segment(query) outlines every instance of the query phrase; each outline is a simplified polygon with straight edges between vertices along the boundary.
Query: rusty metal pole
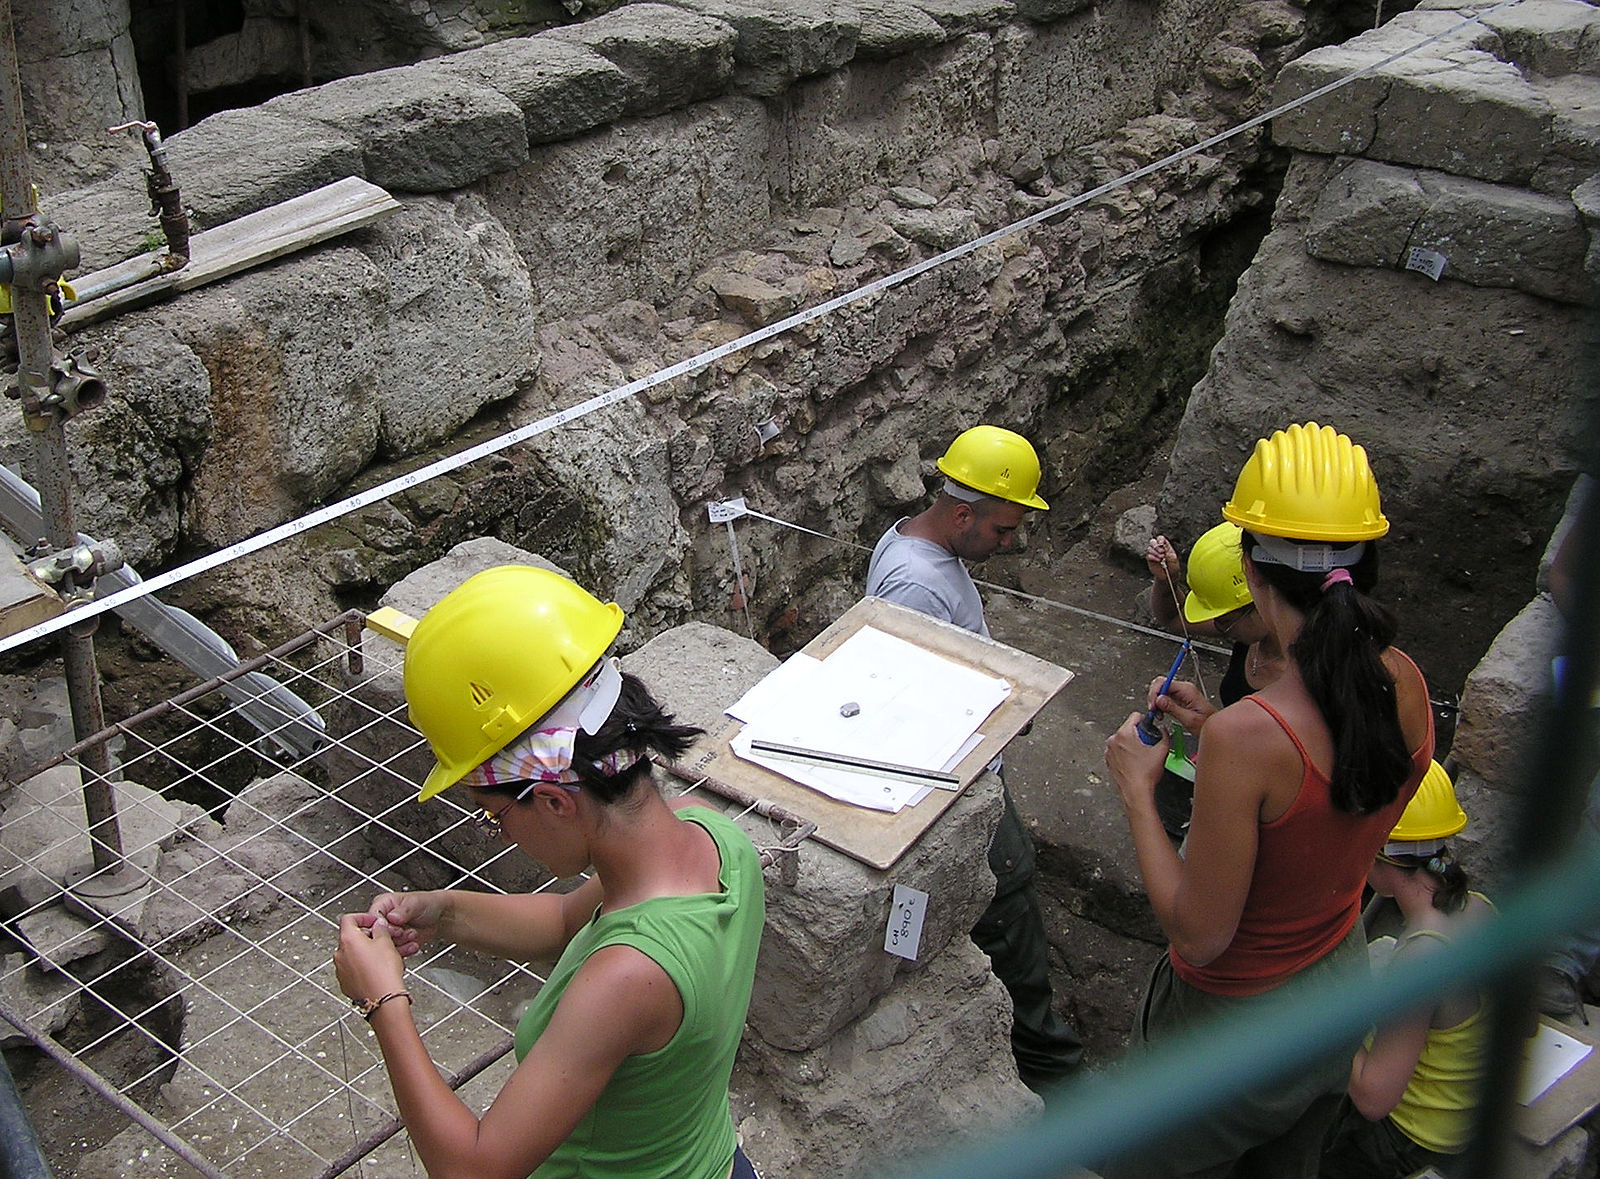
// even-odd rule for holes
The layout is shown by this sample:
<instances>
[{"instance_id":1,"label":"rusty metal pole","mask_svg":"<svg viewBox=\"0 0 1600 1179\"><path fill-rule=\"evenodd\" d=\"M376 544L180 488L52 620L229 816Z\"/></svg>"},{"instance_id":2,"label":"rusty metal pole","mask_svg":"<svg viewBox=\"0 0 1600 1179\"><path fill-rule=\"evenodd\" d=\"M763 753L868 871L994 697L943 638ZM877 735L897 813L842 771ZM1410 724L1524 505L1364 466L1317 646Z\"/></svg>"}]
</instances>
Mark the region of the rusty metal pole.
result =
<instances>
[{"instance_id":1,"label":"rusty metal pole","mask_svg":"<svg viewBox=\"0 0 1600 1179\"><path fill-rule=\"evenodd\" d=\"M29 169L11 0L0 0L0 210L16 267L11 296L19 365L16 381L31 444L32 478L39 491L49 546L58 553L78 546L78 536L73 520L68 461L62 413L51 404L52 368L55 362L47 289L61 273L52 269L65 255L76 266L76 245L39 217ZM84 755L84 798L95 871L121 867L123 858L107 749L103 744ZM68 628L63 639L63 659L75 734L80 740L105 728L93 644L94 621ZM64 589L75 589L70 573L63 581Z\"/></svg>"}]
</instances>

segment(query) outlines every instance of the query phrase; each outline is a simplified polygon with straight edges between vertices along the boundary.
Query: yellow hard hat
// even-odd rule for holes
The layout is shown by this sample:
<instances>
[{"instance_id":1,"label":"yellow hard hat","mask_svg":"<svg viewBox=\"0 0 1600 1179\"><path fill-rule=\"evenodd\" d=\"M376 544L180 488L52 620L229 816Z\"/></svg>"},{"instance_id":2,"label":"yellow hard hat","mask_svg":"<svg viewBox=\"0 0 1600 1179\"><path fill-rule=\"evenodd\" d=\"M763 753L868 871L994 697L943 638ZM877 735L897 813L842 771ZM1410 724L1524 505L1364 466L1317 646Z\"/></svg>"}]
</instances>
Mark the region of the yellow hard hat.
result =
<instances>
[{"instance_id":1,"label":"yellow hard hat","mask_svg":"<svg viewBox=\"0 0 1600 1179\"><path fill-rule=\"evenodd\" d=\"M1430 765L1422 781L1398 822L1389 834L1386 851L1391 845L1442 840L1463 830L1467 824L1467 816L1458 803L1450 776L1435 760Z\"/></svg>"},{"instance_id":2,"label":"yellow hard hat","mask_svg":"<svg viewBox=\"0 0 1600 1179\"><path fill-rule=\"evenodd\" d=\"M1381 512L1378 488L1363 448L1330 427L1309 423L1289 427L1259 441L1239 475L1231 498L1222 510L1225 519L1251 532L1297 540L1353 543L1385 536L1390 525Z\"/></svg>"},{"instance_id":3,"label":"yellow hard hat","mask_svg":"<svg viewBox=\"0 0 1600 1179\"><path fill-rule=\"evenodd\" d=\"M1210 529L1199 538L1190 553L1187 575L1190 588L1183 605L1184 616L1189 623L1204 622L1251 604L1253 599L1244 575L1242 560L1242 531L1238 525L1225 522Z\"/></svg>"},{"instance_id":4,"label":"yellow hard hat","mask_svg":"<svg viewBox=\"0 0 1600 1179\"><path fill-rule=\"evenodd\" d=\"M979 425L964 432L953 441L937 464L938 470L956 483L991 496L1038 510L1048 510L1048 504L1036 494L1042 468L1035 450L1026 438L1010 430L988 425Z\"/></svg>"},{"instance_id":5,"label":"yellow hard hat","mask_svg":"<svg viewBox=\"0 0 1600 1179\"><path fill-rule=\"evenodd\" d=\"M418 622L405 650L403 681L412 724L425 736L437 762L425 780L419 802L435 796L496 753L557 705L607 653L620 631L625 614L616 603L603 603L570 580L549 570L508 564L477 573L441 599Z\"/></svg>"}]
</instances>

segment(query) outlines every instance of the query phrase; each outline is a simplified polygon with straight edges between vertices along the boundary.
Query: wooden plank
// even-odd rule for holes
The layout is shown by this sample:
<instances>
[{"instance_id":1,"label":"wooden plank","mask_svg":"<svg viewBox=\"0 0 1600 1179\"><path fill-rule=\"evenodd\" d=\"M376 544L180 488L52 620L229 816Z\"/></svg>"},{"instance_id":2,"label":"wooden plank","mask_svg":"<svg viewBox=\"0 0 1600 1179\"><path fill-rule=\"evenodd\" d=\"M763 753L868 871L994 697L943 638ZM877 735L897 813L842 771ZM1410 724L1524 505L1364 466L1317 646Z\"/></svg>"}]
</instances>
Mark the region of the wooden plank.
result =
<instances>
[{"instance_id":1,"label":"wooden plank","mask_svg":"<svg viewBox=\"0 0 1600 1179\"><path fill-rule=\"evenodd\" d=\"M62 601L51 588L31 575L22 561L8 545L0 544L0 637L7 637L60 614L64 608Z\"/></svg>"},{"instance_id":2,"label":"wooden plank","mask_svg":"<svg viewBox=\"0 0 1600 1179\"><path fill-rule=\"evenodd\" d=\"M680 761L686 769L715 777L758 797L781 805L817 824L816 839L879 870L887 870L921 837L1013 737L1073 678L1071 672L1021 651L885 600L870 597L857 603L805 647L804 652L821 660L864 626L872 626L963 665L1008 680L1013 691L984 724L984 741L954 769L962 783L958 791L935 789L917 805L892 814L839 802L788 778L736 756L728 745L743 725L729 716L721 727L702 737Z\"/></svg>"},{"instance_id":3,"label":"wooden plank","mask_svg":"<svg viewBox=\"0 0 1600 1179\"><path fill-rule=\"evenodd\" d=\"M1534 1146L1542 1148L1589 1116L1600 1104L1600 1050L1591 1052L1577 1065L1528 1106L1516 1106L1513 1119L1518 1135ZM1541 1016L1540 1021L1560 1032L1599 1050L1600 1036L1594 1031L1597 1025L1571 1026ZM1600 1009L1586 1005L1585 1010L1591 1020L1600 1016Z\"/></svg>"},{"instance_id":4,"label":"wooden plank","mask_svg":"<svg viewBox=\"0 0 1600 1179\"><path fill-rule=\"evenodd\" d=\"M347 178L193 236L190 261L184 269L154 277L80 304L69 304L60 322L68 331L152 301L219 280L373 223L401 207L388 192L356 176ZM164 252L155 251L73 280L74 285L85 290L138 275L153 268Z\"/></svg>"}]
</instances>

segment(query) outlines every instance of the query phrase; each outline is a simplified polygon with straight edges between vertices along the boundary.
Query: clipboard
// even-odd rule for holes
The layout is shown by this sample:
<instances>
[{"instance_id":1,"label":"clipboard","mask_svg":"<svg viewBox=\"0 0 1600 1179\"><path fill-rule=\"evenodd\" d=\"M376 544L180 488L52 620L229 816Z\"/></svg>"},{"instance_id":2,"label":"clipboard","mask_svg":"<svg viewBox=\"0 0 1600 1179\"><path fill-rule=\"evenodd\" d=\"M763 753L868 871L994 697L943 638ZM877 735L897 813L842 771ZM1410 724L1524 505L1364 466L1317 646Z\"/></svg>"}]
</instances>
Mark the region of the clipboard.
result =
<instances>
[{"instance_id":1,"label":"clipboard","mask_svg":"<svg viewBox=\"0 0 1600 1179\"><path fill-rule=\"evenodd\" d=\"M804 653L822 660L863 627L871 626L948 659L1009 682L1013 690L985 722L983 741L952 770L959 780L955 790L936 789L920 802L892 814L843 803L733 754L728 743L744 726L732 717L698 740L678 764L690 773L709 775L762 799L776 803L818 825L813 838L877 870L887 870L931 827L1011 740L1074 677L1071 671L1011 647L883 599L867 598L855 604L802 649Z\"/></svg>"}]
</instances>

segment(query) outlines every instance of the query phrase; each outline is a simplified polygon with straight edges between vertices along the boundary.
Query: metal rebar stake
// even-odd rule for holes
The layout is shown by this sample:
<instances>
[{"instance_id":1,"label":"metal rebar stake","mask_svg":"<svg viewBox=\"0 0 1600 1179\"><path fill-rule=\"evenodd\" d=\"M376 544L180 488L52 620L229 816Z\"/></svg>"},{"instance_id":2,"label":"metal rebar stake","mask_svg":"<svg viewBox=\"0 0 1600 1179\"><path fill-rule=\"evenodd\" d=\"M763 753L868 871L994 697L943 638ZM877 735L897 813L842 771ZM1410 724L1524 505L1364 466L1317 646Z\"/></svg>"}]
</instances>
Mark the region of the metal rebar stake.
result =
<instances>
[{"instance_id":1,"label":"metal rebar stake","mask_svg":"<svg viewBox=\"0 0 1600 1179\"><path fill-rule=\"evenodd\" d=\"M39 219L29 166L11 0L0 0L0 204L5 226L19 237L11 256L22 263L41 262L38 274L32 264L24 264L13 278L11 297L19 366L16 380L31 443L32 473L40 494L48 543L58 551L71 549L79 543L73 521L63 414L50 404L52 369L55 360L47 293L40 275L50 273L51 261L70 251L75 265L75 243L68 248L57 230ZM85 754L83 790L95 871L115 870L124 863L110 772L109 753L103 745ZM63 661L75 733L79 740L105 728L93 644L93 624L68 627L63 638ZM62 583L72 589L70 577Z\"/></svg>"}]
</instances>

